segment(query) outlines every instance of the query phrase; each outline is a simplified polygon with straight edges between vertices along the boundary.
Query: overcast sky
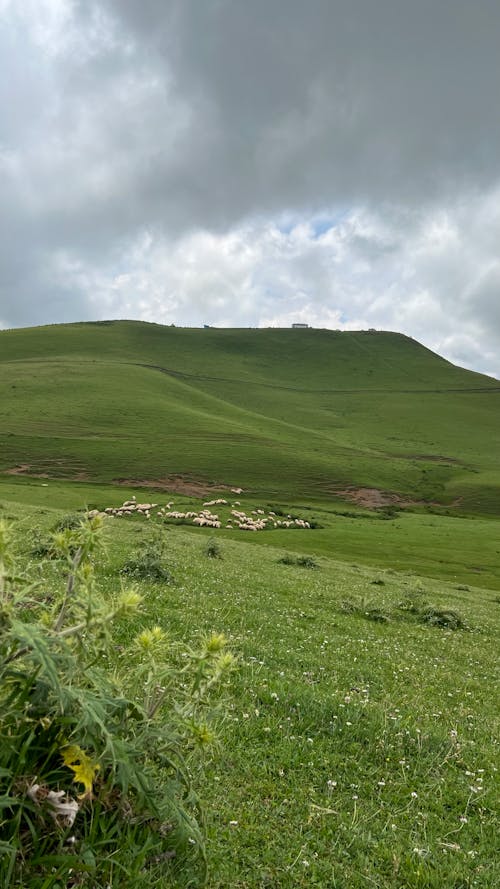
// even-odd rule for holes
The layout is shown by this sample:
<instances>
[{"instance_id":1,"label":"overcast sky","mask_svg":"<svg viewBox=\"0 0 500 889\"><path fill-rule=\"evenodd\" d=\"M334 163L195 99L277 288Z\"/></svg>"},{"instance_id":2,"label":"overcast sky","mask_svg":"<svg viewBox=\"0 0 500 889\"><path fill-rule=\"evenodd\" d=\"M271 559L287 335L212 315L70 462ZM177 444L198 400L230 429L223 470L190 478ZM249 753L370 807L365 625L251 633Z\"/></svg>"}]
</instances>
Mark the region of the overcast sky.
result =
<instances>
[{"instance_id":1,"label":"overcast sky","mask_svg":"<svg viewBox=\"0 0 500 889\"><path fill-rule=\"evenodd\" d=\"M299 320L320 327L351 329L374 327L405 332L459 364L500 376L500 2L494 0L142 0L0 0L0 328L79 320L130 318L189 325L242 326L286 326Z\"/></svg>"}]
</instances>

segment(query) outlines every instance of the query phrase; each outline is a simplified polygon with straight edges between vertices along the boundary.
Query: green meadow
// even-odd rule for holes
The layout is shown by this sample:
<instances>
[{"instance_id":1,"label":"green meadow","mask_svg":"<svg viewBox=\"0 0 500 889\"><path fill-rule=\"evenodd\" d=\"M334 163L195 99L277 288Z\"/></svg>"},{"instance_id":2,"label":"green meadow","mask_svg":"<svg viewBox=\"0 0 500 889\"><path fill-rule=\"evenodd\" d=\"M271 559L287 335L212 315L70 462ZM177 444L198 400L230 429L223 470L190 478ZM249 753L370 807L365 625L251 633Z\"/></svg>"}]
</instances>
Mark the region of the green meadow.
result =
<instances>
[{"instance_id":1,"label":"green meadow","mask_svg":"<svg viewBox=\"0 0 500 889\"><path fill-rule=\"evenodd\" d=\"M216 557L209 557L211 531L165 525L143 518L109 518L104 527L105 557L100 561L97 580L103 599L108 600L124 585L123 568L132 553L161 530L165 544L168 581L139 580L135 584L144 597L142 613L119 627L112 670L127 671L119 653L142 630L159 625L173 642L194 645L206 632L224 631L238 664L226 684L222 713L216 721L218 743L208 751L203 767L192 765L192 782L203 804L210 887L366 887L497 887L500 876L498 853L498 639L500 599L492 590L457 582L441 581L388 567L376 569L323 556L308 556L307 531L290 531L286 549L277 543L273 532L262 532L271 545L255 546L257 534L238 539L218 538ZM2 512L18 529L20 560L34 566L36 547L63 512L4 500ZM190 886L191 873L168 865L156 878L165 886ZM47 563L41 572L44 588L58 589L63 580L57 564ZM85 885L101 887L98 870Z\"/></svg>"},{"instance_id":2,"label":"green meadow","mask_svg":"<svg viewBox=\"0 0 500 889\"><path fill-rule=\"evenodd\" d=\"M137 579L144 603L133 624L119 624L114 671L126 670L119 652L140 629L160 625L173 640L193 645L208 631L225 632L238 664L224 687L224 706L216 722L218 739L202 765L193 765L193 783L203 805L211 889L318 886L345 889L493 889L500 884L498 849L498 632L500 624L500 381L457 368L408 338L395 333L306 330L187 330L133 322L103 322L0 332L0 513L16 530L20 561L34 568L36 545L65 513L118 506L132 497L184 512L202 510L205 502L217 499L221 528L197 528L190 520L132 515L104 518L105 556L98 562L96 583L105 602L125 583L121 570L132 552L161 535L169 580ZM233 528L232 508L274 517L265 530L254 533ZM158 886L196 885L176 862L165 864ZM57 563L44 563L43 580L58 590L63 578ZM273 526L289 517L307 520L309 528ZM97 871L84 886L101 887Z\"/></svg>"}]
</instances>

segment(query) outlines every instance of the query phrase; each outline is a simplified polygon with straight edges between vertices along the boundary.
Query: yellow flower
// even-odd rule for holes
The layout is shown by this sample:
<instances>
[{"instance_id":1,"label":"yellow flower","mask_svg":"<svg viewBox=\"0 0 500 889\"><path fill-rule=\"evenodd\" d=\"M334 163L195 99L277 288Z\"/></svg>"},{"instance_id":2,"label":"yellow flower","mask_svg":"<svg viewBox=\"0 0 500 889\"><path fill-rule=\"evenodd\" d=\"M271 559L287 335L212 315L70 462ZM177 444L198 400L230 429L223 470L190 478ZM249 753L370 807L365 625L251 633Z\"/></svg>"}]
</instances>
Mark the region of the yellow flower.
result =
<instances>
[{"instance_id":1,"label":"yellow flower","mask_svg":"<svg viewBox=\"0 0 500 889\"><path fill-rule=\"evenodd\" d=\"M166 637L160 626L156 626L151 629L142 631L136 638L136 644L141 648L148 651L164 641Z\"/></svg>"},{"instance_id":2,"label":"yellow flower","mask_svg":"<svg viewBox=\"0 0 500 889\"><path fill-rule=\"evenodd\" d=\"M216 634L214 633L205 640L205 644L207 652L212 653L216 653L220 651L224 648L227 643L227 639L224 634Z\"/></svg>"},{"instance_id":3,"label":"yellow flower","mask_svg":"<svg viewBox=\"0 0 500 889\"><path fill-rule=\"evenodd\" d=\"M142 597L135 589L130 589L122 592L117 604L117 609L123 613L137 611L142 602Z\"/></svg>"},{"instance_id":4,"label":"yellow flower","mask_svg":"<svg viewBox=\"0 0 500 889\"><path fill-rule=\"evenodd\" d=\"M84 793L78 798L82 799L91 796L93 782L100 767L98 763L93 761L78 745L66 745L61 751L64 764L74 772L74 783L82 783L84 786Z\"/></svg>"}]
</instances>

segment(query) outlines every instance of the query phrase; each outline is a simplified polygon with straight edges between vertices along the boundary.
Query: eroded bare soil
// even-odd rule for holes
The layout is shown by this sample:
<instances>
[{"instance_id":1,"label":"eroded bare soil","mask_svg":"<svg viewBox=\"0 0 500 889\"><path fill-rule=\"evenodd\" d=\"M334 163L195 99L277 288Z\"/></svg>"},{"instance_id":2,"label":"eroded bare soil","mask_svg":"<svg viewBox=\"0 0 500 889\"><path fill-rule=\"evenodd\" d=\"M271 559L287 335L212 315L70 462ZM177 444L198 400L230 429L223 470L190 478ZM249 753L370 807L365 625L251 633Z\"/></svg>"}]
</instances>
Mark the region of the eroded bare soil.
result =
<instances>
[{"instance_id":1,"label":"eroded bare soil","mask_svg":"<svg viewBox=\"0 0 500 889\"><path fill-rule=\"evenodd\" d=\"M220 483L210 483L182 476L165 476L167 477L156 479L147 479L123 478L115 479L113 483L129 487L141 487L169 491L190 496L207 496L212 494L217 491L226 490L235 493L242 493L242 488L233 488L228 485Z\"/></svg>"},{"instance_id":2,"label":"eroded bare soil","mask_svg":"<svg viewBox=\"0 0 500 889\"><path fill-rule=\"evenodd\" d=\"M406 508L417 505L421 505L423 501L418 501L403 497L394 492L388 492L373 488L350 486L349 487L340 489L336 488L331 491L337 496L350 501L362 507L369 509L377 509L392 505L401 508Z\"/></svg>"}]
</instances>

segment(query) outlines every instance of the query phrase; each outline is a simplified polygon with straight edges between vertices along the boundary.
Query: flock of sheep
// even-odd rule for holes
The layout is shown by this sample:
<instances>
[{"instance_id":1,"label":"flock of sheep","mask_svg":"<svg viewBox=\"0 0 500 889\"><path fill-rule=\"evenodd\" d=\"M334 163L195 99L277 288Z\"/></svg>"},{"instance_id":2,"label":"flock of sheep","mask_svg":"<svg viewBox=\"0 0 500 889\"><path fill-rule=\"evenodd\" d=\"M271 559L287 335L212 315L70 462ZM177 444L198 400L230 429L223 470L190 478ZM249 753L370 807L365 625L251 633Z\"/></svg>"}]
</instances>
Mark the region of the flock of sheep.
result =
<instances>
[{"instance_id":1,"label":"flock of sheep","mask_svg":"<svg viewBox=\"0 0 500 889\"><path fill-rule=\"evenodd\" d=\"M133 515L143 515L149 520L154 511L160 520L188 523L202 527L236 529L247 531L259 531L274 528L299 528L306 529L310 528L310 523L300 518L294 518L290 515L283 519L278 518L275 512L271 511L267 513L262 509L254 509L249 515L244 510L234 508L241 506L239 501L229 504L227 500L221 498L203 503L203 509L197 511L189 511L185 512L172 509L173 503L167 503L164 508L155 503L138 503L134 496L131 500L126 500L120 507L108 507L101 511L93 508L88 514L89 518L99 515L117 517ZM221 506L230 508L230 514L226 519L221 521L218 513L212 511L210 507Z\"/></svg>"}]
</instances>

